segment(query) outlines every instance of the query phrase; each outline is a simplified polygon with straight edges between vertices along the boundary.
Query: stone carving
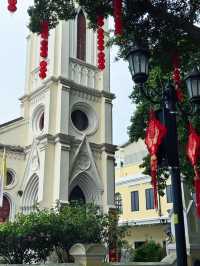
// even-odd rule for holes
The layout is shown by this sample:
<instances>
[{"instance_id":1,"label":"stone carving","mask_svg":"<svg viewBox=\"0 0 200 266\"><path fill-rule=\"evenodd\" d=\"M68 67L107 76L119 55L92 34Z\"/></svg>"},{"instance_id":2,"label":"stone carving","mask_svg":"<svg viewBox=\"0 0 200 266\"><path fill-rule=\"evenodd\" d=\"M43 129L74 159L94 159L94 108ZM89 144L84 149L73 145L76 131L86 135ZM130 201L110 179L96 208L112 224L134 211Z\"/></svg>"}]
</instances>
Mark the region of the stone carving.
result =
<instances>
[{"instance_id":1,"label":"stone carving","mask_svg":"<svg viewBox=\"0 0 200 266\"><path fill-rule=\"evenodd\" d=\"M85 153L80 153L80 155L78 157L77 164L79 169L83 171L85 171L89 169L91 164L91 162L87 154Z\"/></svg>"}]
</instances>

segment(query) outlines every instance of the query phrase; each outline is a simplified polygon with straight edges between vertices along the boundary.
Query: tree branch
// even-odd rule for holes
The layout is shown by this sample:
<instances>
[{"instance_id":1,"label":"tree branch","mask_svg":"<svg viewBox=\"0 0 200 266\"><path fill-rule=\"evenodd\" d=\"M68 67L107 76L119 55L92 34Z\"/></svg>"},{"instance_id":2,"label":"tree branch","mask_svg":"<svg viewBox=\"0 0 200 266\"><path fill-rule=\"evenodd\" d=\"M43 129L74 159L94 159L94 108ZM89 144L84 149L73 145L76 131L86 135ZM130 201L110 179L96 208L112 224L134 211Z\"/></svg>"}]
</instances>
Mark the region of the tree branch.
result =
<instances>
[{"instance_id":1,"label":"tree branch","mask_svg":"<svg viewBox=\"0 0 200 266\"><path fill-rule=\"evenodd\" d=\"M200 39L200 28L187 20L174 15L169 13L164 9L163 8L159 8L153 5L150 0L144 0L145 6L148 13L154 17L160 18L175 25L179 28L185 31L195 43L199 43Z\"/></svg>"}]
</instances>

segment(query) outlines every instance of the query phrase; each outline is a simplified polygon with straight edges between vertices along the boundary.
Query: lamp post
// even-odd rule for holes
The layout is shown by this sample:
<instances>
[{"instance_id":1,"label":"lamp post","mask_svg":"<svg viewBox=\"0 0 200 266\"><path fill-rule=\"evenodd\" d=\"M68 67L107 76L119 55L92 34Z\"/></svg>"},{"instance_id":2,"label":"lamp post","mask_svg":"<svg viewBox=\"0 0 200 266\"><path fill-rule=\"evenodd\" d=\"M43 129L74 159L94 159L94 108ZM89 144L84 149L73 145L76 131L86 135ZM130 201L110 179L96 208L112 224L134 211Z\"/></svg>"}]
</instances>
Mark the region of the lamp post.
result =
<instances>
[{"instance_id":1,"label":"lamp post","mask_svg":"<svg viewBox=\"0 0 200 266\"><path fill-rule=\"evenodd\" d=\"M162 99L161 103L162 107L160 114L160 118L165 125L167 129L167 134L164 141L165 143L165 154L164 154L166 166L168 166L171 174L172 185L173 201L174 220L175 230L176 246L177 260L177 266L187 266L187 254L185 236L182 198L181 181L179 159L178 148L178 144L177 125L176 121L177 111L177 106L178 100L176 94L175 87L170 83L165 86L164 90L161 95ZM152 102L156 102L152 99L152 95L145 91L144 84L148 79L149 65L149 54L147 50L143 48L137 47L133 47L127 55L127 59L129 63L129 69L131 73L133 81L139 86L143 95ZM186 82L188 90L190 101L196 108L200 103L200 72L196 67L186 78Z\"/></svg>"}]
</instances>

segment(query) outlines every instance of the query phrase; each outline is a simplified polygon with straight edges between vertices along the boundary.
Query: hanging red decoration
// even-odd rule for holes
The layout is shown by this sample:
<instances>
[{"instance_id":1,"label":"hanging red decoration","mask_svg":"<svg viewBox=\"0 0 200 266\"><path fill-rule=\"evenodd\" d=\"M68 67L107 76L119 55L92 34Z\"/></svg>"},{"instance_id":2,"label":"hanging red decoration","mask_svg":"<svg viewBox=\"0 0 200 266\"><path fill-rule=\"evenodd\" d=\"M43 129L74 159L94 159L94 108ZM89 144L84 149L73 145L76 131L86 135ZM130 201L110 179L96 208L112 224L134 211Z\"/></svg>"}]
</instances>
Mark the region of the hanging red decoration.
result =
<instances>
[{"instance_id":1,"label":"hanging red decoration","mask_svg":"<svg viewBox=\"0 0 200 266\"><path fill-rule=\"evenodd\" d=\"M47 75L47 64L46 60L48 56L48 41L49 31L48 20L47 22L46 20L41 23L41 31L40 36L41 34L40 51L40 55L42 59L42 61L40 63L40 69L39 76L41 79L45 79Z\"/></svg>"},{"instance_id":2,"label":"hanging red decoration","mask_svg":"<svg viewBox=\"0 0 200 266\"><path fill-rule=\"evenodd\" d=\"M177 98L179 102L183 102L184 98L183 92L181 88L181 81L180 64L180 56L179 58L178 54L175 54L173 58L173 77L172 75L176 91Z\"/></svg>"},{"instance_id":3,"label":"hanging red decoration","mask_svg":"<svg viewBox=\"0 0 200 266\"><path fill-rule=\"evenodd\" d=\"M194 169L195 175L194 183L196 196L196 202L197 214L200 218L200 172L197 165L198 159L200 156L200 137L197 133L196 131L190 123L189 126L189 134L187 146L187 155Z\"/></svg>"},{"instance_id":4,"label":"hanging red decoration","mask_svg":"<svg viewBox=\"0 0 200 266\"><path fill-rule=\"evenodd\" d=\"M17 9L17 0L8 0L8 7L7 7L10 12L14 13Z\"/></svg>"},{"instance_id":5,"label":"hanging red decoration","mask_svg":"<svg viewBox=\"0 0 200 266\"><path fill-rule=\"evenodd\" d=\"M104 48L105 50L104 41L104 28L103 30L104 22L104 17L102 16L98 16L97 21L98 28L97 32L98 48L98 67L100 71L101 69L101 71L105 69L105 57Z\"/></svg>"},{"instance_id":6,"label":"hanging red decoration","mask_svg":"<svg viewBox=\"0 0 200 266\"><path fill-rule=\"evenodd\" d=\"M160 122L156 117L154 111L151 111L150 113L148 125L146 132L145 143L147 146L148 150L150 154L151 160L150 165L151 163L151 170L152 184L154 191L154 206L157 210L158 208L158 198L157 194L158 190L157 173L158 166L157 155L158 149L164 138L167 132L167 131L166 127L162 124Z\"/></svg>"},{"instance_id":7,"label":"hanging red decoration","mask_svg":"<svg viewBox=\"0 0 200 266\"><path fill-rule=\"evenodd\" d=\"M113 0L113 7L114 13L115 29L115 35L122 35L123 31L122 26L122 0Z\"/></svg>"}]
</instances>

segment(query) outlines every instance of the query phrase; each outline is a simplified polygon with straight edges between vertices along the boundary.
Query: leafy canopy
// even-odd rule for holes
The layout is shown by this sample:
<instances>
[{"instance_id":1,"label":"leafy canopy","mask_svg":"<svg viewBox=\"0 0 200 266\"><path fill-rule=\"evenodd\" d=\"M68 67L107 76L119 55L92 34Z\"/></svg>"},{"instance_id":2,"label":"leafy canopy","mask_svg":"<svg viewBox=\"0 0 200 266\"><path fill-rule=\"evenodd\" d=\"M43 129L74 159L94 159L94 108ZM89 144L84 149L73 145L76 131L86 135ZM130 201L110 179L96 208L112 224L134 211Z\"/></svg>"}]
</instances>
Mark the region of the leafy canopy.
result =
<instances>
[{"instance_id":1,"label":"leafy canopy","mask_svg":"<svg viewBox=\"0 0 200 266\"><path fill-rule=\"evenodd\" d=\"M68 205L64 207L48 210L39 210L36 212L26 215L21 214L16 218L14 222L10 222L0 225L0 257L2 257L6 263L13 264L20 264L45 262L50 254L53 250L56 252L60 262L64 262L62 254L60 251L65 251L68 257L67 261L70 261L69 252L69 248L76 243L90 244L93 243L102 243L110 245L115 241L120 245L123 237L125 228L117 228L117 218L107 214L103 214L99 207L92 205Z\"/></svg>"}]
</instances>

